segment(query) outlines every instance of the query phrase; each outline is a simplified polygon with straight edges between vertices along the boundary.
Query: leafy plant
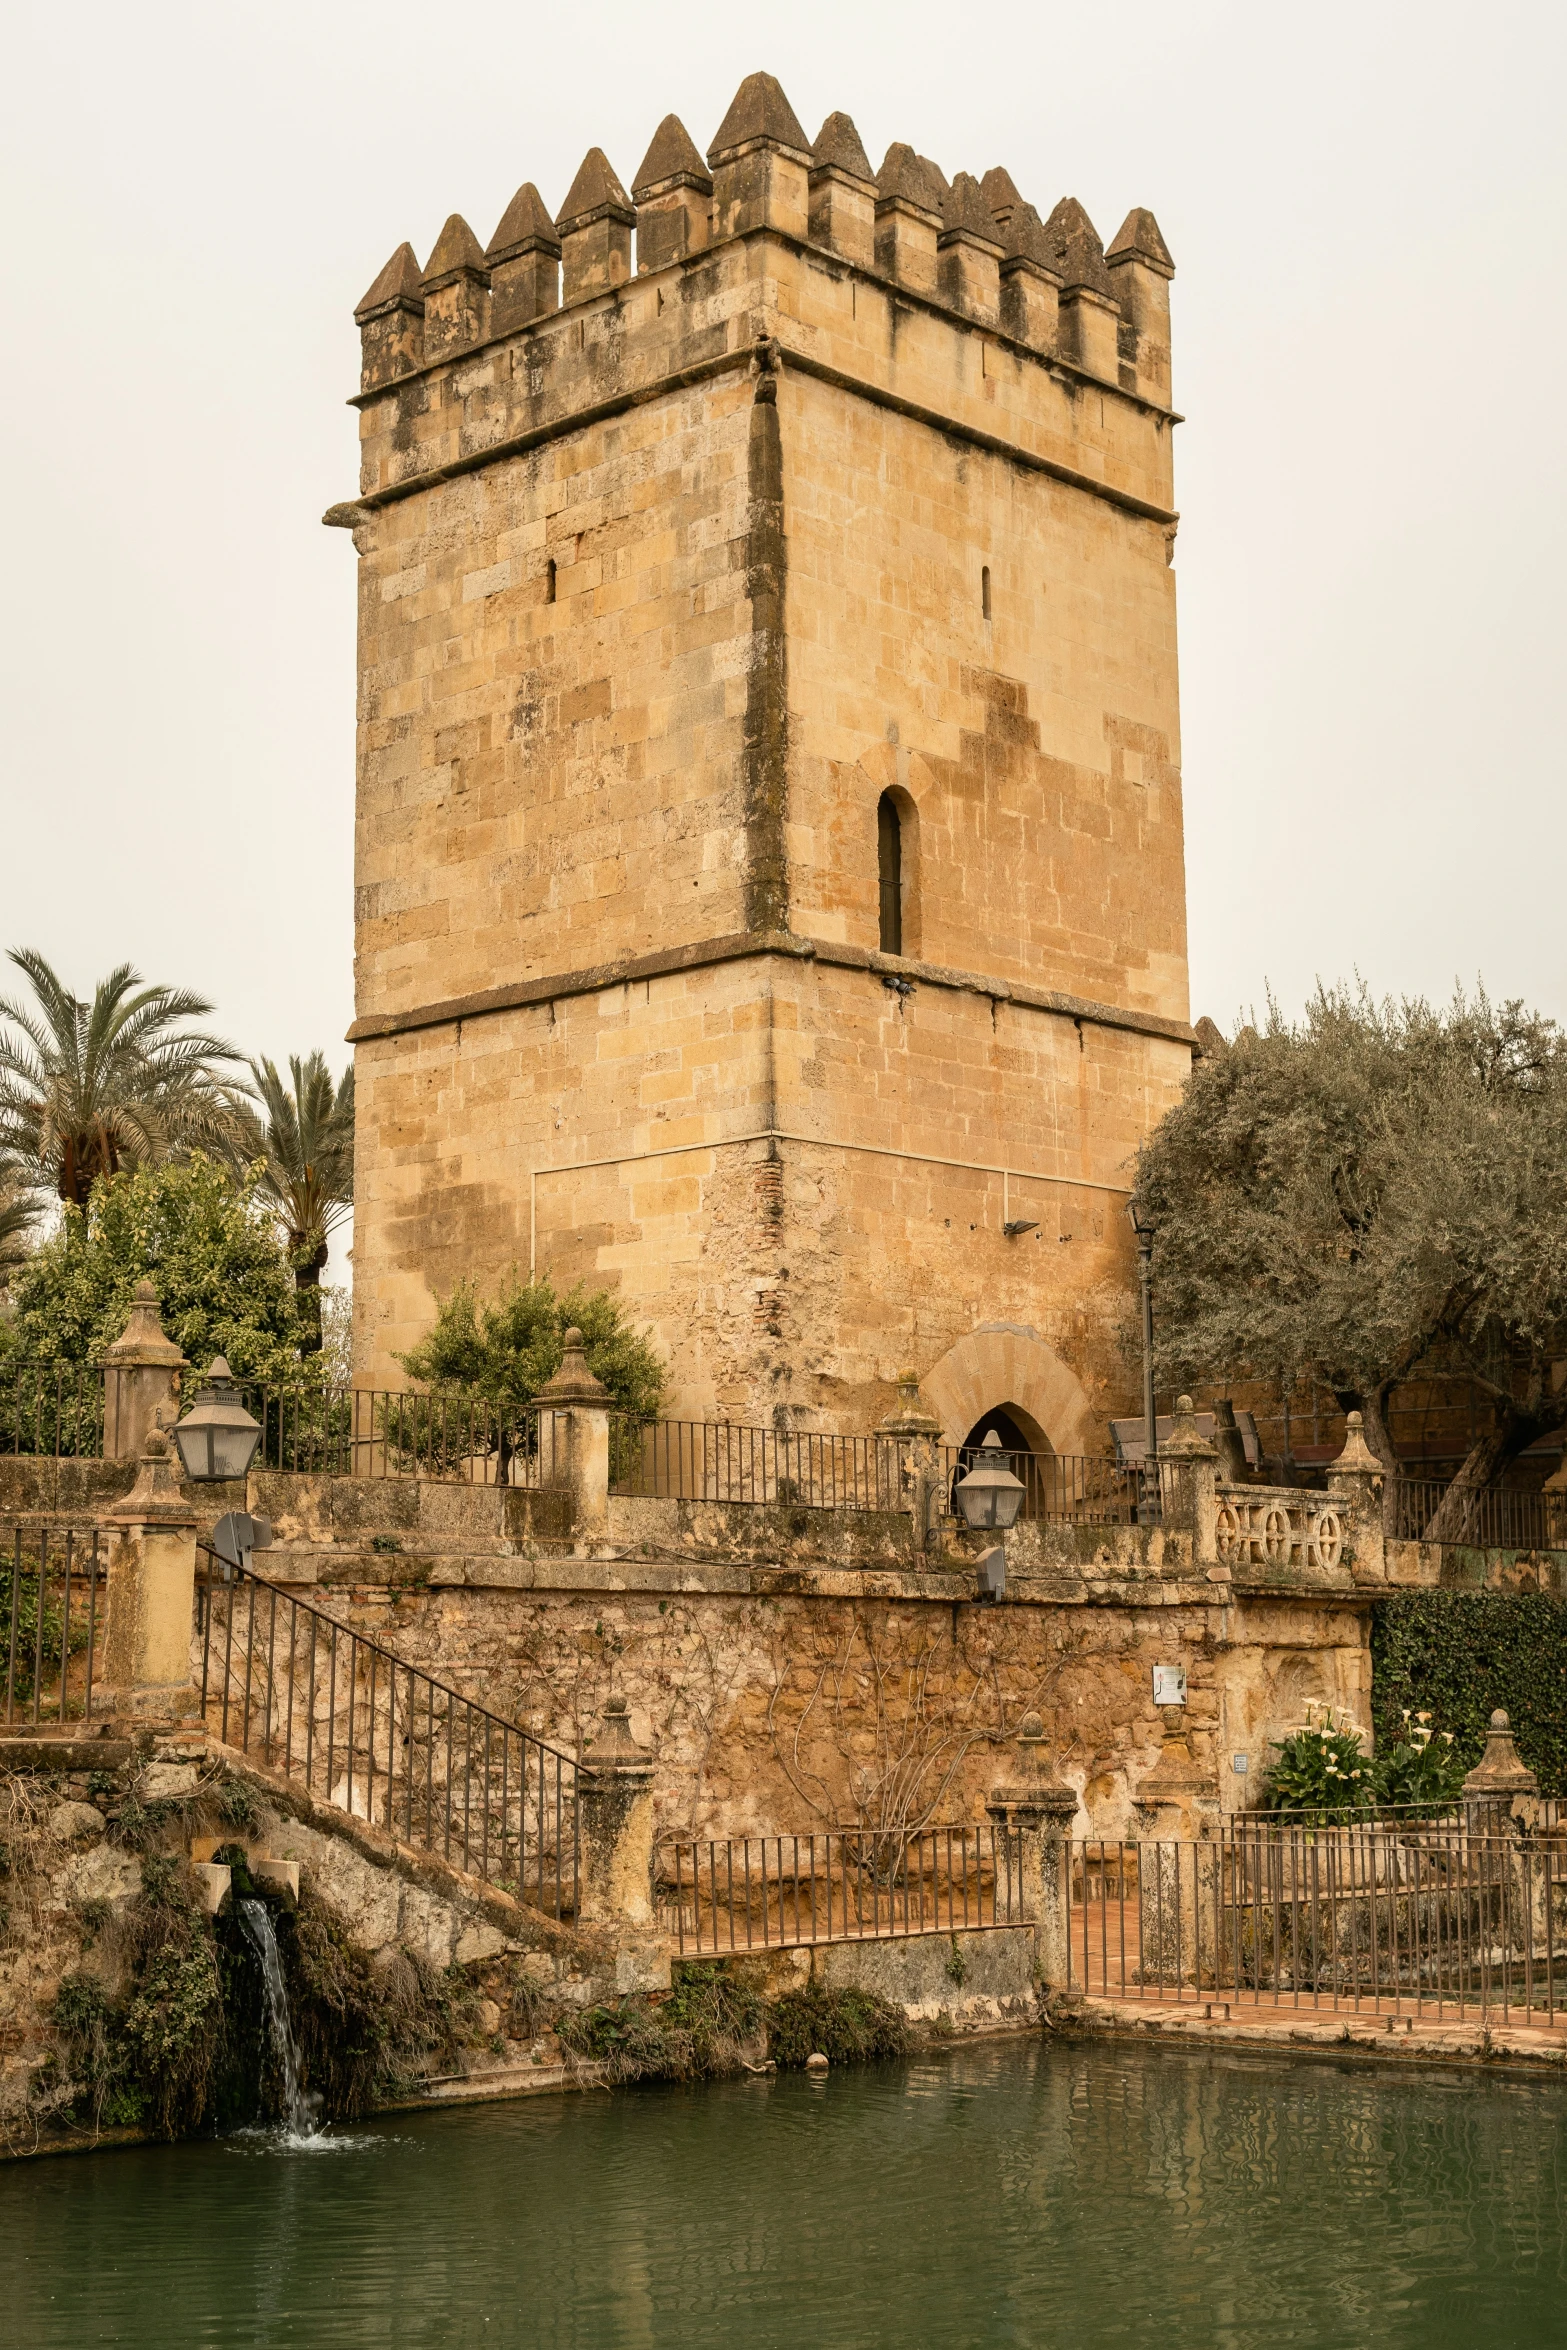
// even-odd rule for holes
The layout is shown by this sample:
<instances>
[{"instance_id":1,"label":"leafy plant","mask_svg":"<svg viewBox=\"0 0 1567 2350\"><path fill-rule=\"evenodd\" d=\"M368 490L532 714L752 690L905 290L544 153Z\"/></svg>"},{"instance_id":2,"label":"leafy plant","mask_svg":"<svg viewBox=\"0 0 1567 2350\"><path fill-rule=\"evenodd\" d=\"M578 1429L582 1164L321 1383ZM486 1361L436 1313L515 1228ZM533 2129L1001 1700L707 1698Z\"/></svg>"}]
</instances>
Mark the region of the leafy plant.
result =
<instances>
[{"instance_id":1,"label":"leafy plant","mask_svg":"<svg viewBox=\"0 0 1567 2350\"><path fill-rule=\"evenodd\" d=\"M163 1329L199 1369L221 1352L238 1378L277 1384L300 1380L301 1325L289 1260L253 1183L237 1182L218 1162L195 1152L186 1161L112 1175L95 1183L86 1210L67 1205L60 1230L35 1253L15 1285L15 1311L3 1343L13 1355L42 1365L95 1363L126 1326L137 1281L149 1278L157 1292Z\"/></svg>"},{"instance_id":2,"label":"leafy plant","mask_svg":"<svg viewBox=\"0 0 1567 2350\"><path fill-rule=\"evenodd\" d=\"M813 1980L797 1991L785 1994L768 2009L768 2044L770 2057L783 2069L802 2069L811 2053L820 2051L835 2065L870 2062L901 2055L908 2048L908 2024L901 2010L876 1994L856 1988L833 1990Z\"/></svg>"},{"instance_id":3,"label":"leafy plant","mask_svg":"<svg viewBox=\"0 0 1567 2350\"><path fill-rule=\"evenodd\" d=\"M1364 1754L1359 1733L1345 1722L1335 1725L1331 1711L1308 1704L1306 1724L1273 1744L1275 1759L1260 1795L1263 1808L1298 1815L1313 1825L1367 1815L1373 1807L1375 1784L1372 1761Z\"/></svg>"},{"instance_id":4,"label":"leafy plant","mask_svg":"<svg viewBox=\"0 0 1567 2350\"><path fill-rule=\"evenodd\" d=\"M8 956L29 982L32 999L0 1002L0 1156L15 1164L29 1182L81 1210L98 1183L126 1169L150 1166L193 1144L221 1145L233 1129L223 1070L240 1056L225 1040L182 1025L211 1011L209 1002L188 990L145 985L129 963L120 965L99 983L90 1002L75 997L45 958L34 950L12 949Z\"/></svg>"},{"instance_id":5,"label":"leafy plant","mask_svg":"<svg viewBox=\"0 0 1567 2350\"><path fill-rule=\"evenodd\" d=\"M1396 1593L1377 1603L1372 1616L1372 1711L1379 1742L1393 1748L1401 1737L1404 1712L1424 1710L1454 1733L1454 1767L1466 1771L1482 1757L1490 1714L1498 1706L1508 1711L1522 1759L1537 1773L1544 1795L1567 1796L1567 1605L1545 1594L1438 1589Z\"/></svg>"},{"instance_id":6,"label":"leafy plant","mask_svg":"<svg viewBox=\"0 0 1567 2350\"><path fill-rule=\"evenodd\" d=\"M1466 1767L1457 1752L1454 1732L1432 1730L1429 1711L1415 1717L1407 1707L1402 1712L1403 1733L1391 1747L1379 1748L1376 1759L1376 1782L1379 1802L1385 1807L1415 1805L1446 1809L1459 1803Z\"/></svg>"},{"instance_id":7,"label":"leafy plant","mask_svg":"<svg viewBox=\"0 0 1567 2350\"><path fill-rule=\"evenodd\" d=\"M408 1374L436 1392L428 1399L410 1399L411 1442L419 1444L427 1455L442 1444L473 1445L473 1422L449 1403L469 1398L483 1407L482 1425L493 1425L503 1474L513 1452L526 1442L526 1407L561 1366L565 1330L574 1326L582 1331L587 1365L622 1413L645 1419L655 1416L664 1385L664 1370L650 1346L626 1321L618 1301L608 1292L578 1284L562 1298L547 1277L523 1284L514 1274L495 1298L486 1303L472 1284L462 1284L441 1304L435 1324L420 1345L396 1358ZM628 1438L618 1425L612 1433L612 1474Z\"/></svg>"},{"instance_id":8,"label":"leafy plant","mask_svg":"<svg viewBox=\"0 0 1567 2350\"><path fill-rule=\"evenodd\" d=\"M273 1062L265 1058L250 1062L253 1093L262 1115L245 1106L236 1155L259 1165L258 1192L277 1217L302 1301L305 1325L302 1343L306 1353L319 1353L323 1347L319 1281L327 1261L330 1236L352 1213L355 1083L351 1061L335 1085L323 1054L317 1050L304 1057L291 1056L287 1084Z\"/></svg>"},{"instance_id":9,"label":"leafy plant","mask_svg":"<svg viewBox=\"0 0 1567 2350\"><path fill-rule=\"evenodd\" d=\"M1136 1206L1154 1230L1152 1274L1161 1300L1160 1377L1175 1386L1213 1378L1312 1378L1364 1417L1366 1439L1389 1473L1383 1499L1391 1532L1396 1464L1386 1422L1393 1389L1424 1366L1463 1370L1492 1407L1426 1533L1432 1541L1464 1541L1475 1498L1534 1440L1567 1424L1567 1387L1557 1386L1553 1368L1567 1351L1567 1042L1554 1024L1517 1005L1459 996L1443 1011L1419 1001L1378 1003L1363 989L1321 989L1297 1024L1276 1009L1196 1061L1183 1096L1139 1152Z\"/></svg>"}]
</instances>

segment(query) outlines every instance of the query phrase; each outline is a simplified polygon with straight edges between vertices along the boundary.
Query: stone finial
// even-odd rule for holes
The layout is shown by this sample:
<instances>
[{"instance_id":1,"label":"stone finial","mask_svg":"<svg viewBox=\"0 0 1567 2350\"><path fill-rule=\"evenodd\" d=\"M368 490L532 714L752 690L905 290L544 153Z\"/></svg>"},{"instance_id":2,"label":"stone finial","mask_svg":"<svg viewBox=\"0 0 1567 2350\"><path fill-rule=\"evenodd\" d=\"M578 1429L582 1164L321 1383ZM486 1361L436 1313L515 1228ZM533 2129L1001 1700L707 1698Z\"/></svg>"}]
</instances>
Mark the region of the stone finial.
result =
<instances>
[{"instance_id":1,"label":"stone finial","mask_svg":"<svg viewBox=\"0 0 1567 2350\"><path fill-rule=\"evenodd\" d=\"M996 167L986 172L980 184L983 198L994 219L1005 230L1013 216L1023 206L1023 201L1010 175L1004 168Z\"/></svg>"},{"instance_id":2,"label":"stone finial","mask_svg":"<svg viewBox=\"0 0 1567 2350\"><path fill-rule=\"evenodd\" d=\"M1498 1708L1491 1714L1485 1749L1480 1762L1467 1774L1461 1791L1467 1801L1515 1796L1538 1796L1538 1779L1518 1755L1508 1713Z\"/></svg>"},{"instance_id":3,"label":"stone finial","mask_svg":"<svg viewBox=\"0 0 1567 2350\"><path fill-rule=\"evenodd\" d=\"M453 214L445 223L425 270L420 289L425 297L464 274L485 276L485 256L473 231L461 215Z\"/></svg>"},{"instance_id":4,"label":"stone finial","mask_svg":"<svg viewBox=\"0 0 1567 2350\"><path fill-rule=\"evenodd\" d=\"M712 182L701 155L679 117L670 112L660 124L632 183L632 197L638 205L653 197L685 185L711 197Z\"/></svg>"},{"instance_id":5,"label":"stone finial","mask_svg":"<svg viewBox=\"0 0 1567 2350\"><path fill-rule=\"evenodd\" d=\"M1049 262L1067 289L1086 287L1107 299L1113 299L1102 243L1084 207L1074 198L1063 198L1055 207L1044 226Z\"/></svg>"},{"instance_id":6,"label":"stone finial","mask_svg":"<svg viewBox=\"0 0 1567 2350\"><path fill-rule=\"evenodd\" d=\"M354 309L355 320L362 326L381 312L395 305L416 309L422 309L420 294L422 275L413 247L406 241L397 248Z\"/></svg>"},{"instance_id":7,"label":"stone finial","mask_svg":"<svg viewBox=\"0 0 1567 2350\"><path fill-rule=\"evenodd\" d=\"M970 174L960 171L954 177L946 193L943 205L944 232L948 236L960 234L979 241L992 250L999 259L1006 247L994 216L984 199L979 182Z\"/></svg>"},{"instance_id":8,"label":"stone finial","mask_svg":"<svg viewBox=\"0 0 1567 2350\"><path fill-rule=\"evenodd\" d=\"M164 1368L171 1371L185 1367L186 1360L179 1346L167 1338L161 1327L157 1292L150 1280L143 1279L135 1285L131 1312L120 1337L104 1350L105 1366L117 1369L146 1366Z\"/></svg>"},{"instance_id":9,"label":"stone finial","mask_svg":"<svg viewBox=\"0 0 1567 2350\"><path fill-rule=\"evenodd\" d=\"M575 1325L564 1332L562 1363L552 1379L541 1388L533 1400L541 1408L556 1409L574 1405L608 1405L610 1392L591 1372L587 1364L583 1334Z\"/></svg>"},{"instance_id":10,"label":"stone finial","mask_svg":"<svg viewBox=\"0 0 1567 2350\"><path fill-rule=\"evenodd\" d=\"M893 1412L878 1425L876 1433L893 1437L940 1437L941 1422L922 1408L917 1372L910 1368L898 1371L897 1378L898 1402Z\"/></svg>"},{"instance_id":11,"label":"stone finial","mask_svg":"<svg viewBox=\"0 0 1567 2350\"><path fill-rule=\"evenodd\" d=\"M740 86L708 150L708 164L715 168L753 146L764 144L809 167L813 159L810 143L778 81L773 75L758 71L747 76Z\"/></svg>"},{"instance_id":12,"label":"stone finial","mask_svg":"<svg viewBox=\"0 0 1567 2350\"><path fill-rule=\"evenodd\" d=\"M1354 1472L1384 1475L1384 1466L1366 1443L1363 1431L1363 1415L1358 1411L1351 1411L1346 1417L1346 1439L1340 1453L1328 1466L1337 1473Z\"/></svg>"},{"instance_id":13,"label":"stone finial","mask_svg":"<svg viewBox=\"0 0 1567 2350\"><path fill-rule=\"evenodd\" d=\"M576 175L555 224L562 238L608 217L629 227L635 224L635 212L630 199L602 150L596 146L588 151Z\"/></svg>"},{"instance_id":14,"label":"stone finial","mask_svg":"<svg viewBox=\"0 0 1567 2350\"><path fill-rule=\"evenodd\" d=\"M1173 278L1175 267L1152 211L1135 207L1128 215L1105 257L1108 263L1137 259L1162 276Z\"/></svg>"},{"instance_id":15,"label":"stone finial","mask_svg":"<svg viewBox=\"0 0 1567 2350\"><path fill-rule=\"evenodd\" d=\"M560 239L553 221L536 186L530 182L519 188L506 209L484 256L486 263L492 267L531 252L540 251L560 258Z\"/></svg>"},{"instance_id":16,"label":"stone finial","mask_svg":"<svg viewBox=\"0 0 1567 2350\"><path fill-rule=\"evenodd\" d=\"M1196 1041L1195 1059L1221 1059L1229 1052L1229 1044L1218 1024L1209 1016L1204 1015L1193 1024L1193 1034Z\"/></svg>"},{"instance_id":17,"label":"stone finial","mask_svg":"<svg viewBox=\"0 0 1567 2350\"><path fill-rule=\"evenodd\" d=\"M173 1453L170 1437L160 1425L149 1426L143 1440L135 1483L129 1493L104 1513L106 1521L135 1524L183 1526L194 1522L181 1490L179 1464Z\"/></svg>"},{"instance_id":18,"label":"stone finial","mask_svg":"<svg viewBox=\"0 0 1567 2350\"><path fill-rule=\"evenodd\" d=\"M872 188L876 186L876 179L853 120L846 112L832 112L824 121L813 148L813 170L835 170Z\"/></svg>"},{"instance_id":19,"label":"stone finial","mask_svg":"<svg viewBox=\"0 0 1567 2350\"><path fill-rule=\"evenodd\" d=\"M901 202L927 215L938 228L945 226L945 207L949 192L944 176L933 162L919 155L907 143L895 142L889 149L876 176L881 205Z\"/></svg>"},{"instance_id":20,"label":"stone finial","mask_svg":"<svg viewBox=\"0 0 1567 2350\"><path fill-rule=\"evenodd\" d=\"M584 1749L583 1761L596 1770L643 1766L650 1760L647 1752L637 1744L631 1730L628 1703L623 1696L611 1695L603 1704L597 1737Z\"/></svg>"},{"instance_id":21,"label":"stone finial","mask_svg":"<svg viewBox=\"0 0 1567 2350\"><path fill-rule=\"evenodd\" d=\"M1217 1447L1201 1433L1192 1397L1182 1394L1177 1400L1170 1437L1159 1447L1161 1457L1218 1460Z\"/></svg>"}]
</instances>

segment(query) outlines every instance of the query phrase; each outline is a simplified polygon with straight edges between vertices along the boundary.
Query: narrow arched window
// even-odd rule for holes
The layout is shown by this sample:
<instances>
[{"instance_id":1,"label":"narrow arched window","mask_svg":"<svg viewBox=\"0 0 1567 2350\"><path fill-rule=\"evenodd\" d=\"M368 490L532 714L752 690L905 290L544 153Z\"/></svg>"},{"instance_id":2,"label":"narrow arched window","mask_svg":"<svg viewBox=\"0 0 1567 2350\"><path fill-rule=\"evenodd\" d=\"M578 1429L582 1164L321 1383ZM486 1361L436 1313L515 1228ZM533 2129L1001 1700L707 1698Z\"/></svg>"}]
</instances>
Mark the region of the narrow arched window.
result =
<instances>
[{"instance_id":1,"label":"narrow arched window","mask_svg":"<svg viewBox=\"0 0 1567 2350\"><path fill-rule=\"evenodd\" d=\"M897 955L903 954L903 891L901 823L892 793L881 795L878 806L878 847L880 946L882 952Z\"/></svg>"},{"instance_id":2,"label":"narrow arched window","mask_svg":"<svg viewBox=\"0 0 1567 2350\"><path fill-rule=\"evenodd\" d=\"M987 621L992 618L991 572L989 566L982 566L982 617Z\"/></svg>"}]
</instances>

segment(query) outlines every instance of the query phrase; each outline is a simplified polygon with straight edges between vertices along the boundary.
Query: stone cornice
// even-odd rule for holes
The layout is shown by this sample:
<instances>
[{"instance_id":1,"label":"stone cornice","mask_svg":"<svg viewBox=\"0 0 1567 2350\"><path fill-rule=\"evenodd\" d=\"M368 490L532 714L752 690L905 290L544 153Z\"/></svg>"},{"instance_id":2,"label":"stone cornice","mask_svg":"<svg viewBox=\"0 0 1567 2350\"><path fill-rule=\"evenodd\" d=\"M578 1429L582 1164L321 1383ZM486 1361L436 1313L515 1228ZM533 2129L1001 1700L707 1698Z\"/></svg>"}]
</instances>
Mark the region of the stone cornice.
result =
<instances>
[{"instance_id":1,"label":"stone cornice","mask_svg":"<svg viewBox=\"0 0 1567 2350\"><path fill-rule=\"evenodd\" d=\"M396 1012L364 1015L349 1027L347 1042L369 1041L609 989L623 984L755 958L781 956L975 995L991 1002L1006 1002L1090 1025L1156 1037L1194 1048L1195 1038L1189 1024L1150 1013L915 960L783 932L735 933L572 971L552 974Z\"/></svg>"}]
</instances>

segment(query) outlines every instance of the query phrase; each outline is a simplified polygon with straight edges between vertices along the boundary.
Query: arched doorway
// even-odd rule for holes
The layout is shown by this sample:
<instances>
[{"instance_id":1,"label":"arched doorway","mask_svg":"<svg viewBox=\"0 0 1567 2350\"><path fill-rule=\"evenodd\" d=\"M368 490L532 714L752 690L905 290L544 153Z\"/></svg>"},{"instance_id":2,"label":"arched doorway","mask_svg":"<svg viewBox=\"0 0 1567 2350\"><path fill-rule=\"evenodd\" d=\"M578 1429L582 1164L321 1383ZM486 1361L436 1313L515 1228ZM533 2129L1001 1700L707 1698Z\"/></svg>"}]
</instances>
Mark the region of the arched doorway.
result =
<instances>
[{"instance_id":1,"label":"arched doorway","mask_svg":"<svg viewBox=\"0 0 1567 2350\"><path fill-rule=\"evenodd\" d=\"M999 1439L1003 1465L1025 1484L1025 1496L1020 1513L1024 1518L1043 1514L1050 1474L1040 1460L1054 1451L1048 1437L1026 1410L1012 1402L986 1410L975 1422L960 1447L953 1483L977 1463L987 1437L994 1433Z\"/></svg>"}]
</instances>

